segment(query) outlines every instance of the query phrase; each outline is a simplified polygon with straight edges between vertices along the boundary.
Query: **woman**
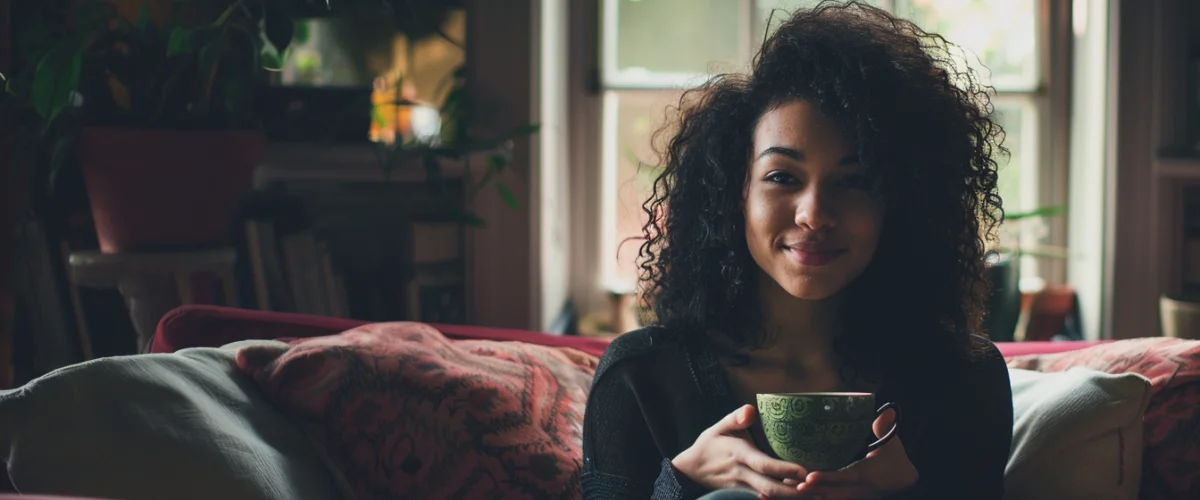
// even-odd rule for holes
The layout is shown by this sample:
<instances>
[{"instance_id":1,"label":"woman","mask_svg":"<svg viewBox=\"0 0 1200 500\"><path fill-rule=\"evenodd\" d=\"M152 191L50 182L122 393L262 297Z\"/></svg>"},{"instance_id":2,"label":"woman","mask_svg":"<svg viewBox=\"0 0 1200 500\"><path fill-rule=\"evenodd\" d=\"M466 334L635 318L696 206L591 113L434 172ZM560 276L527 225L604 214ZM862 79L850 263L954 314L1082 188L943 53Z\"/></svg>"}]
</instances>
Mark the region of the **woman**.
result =
<instances>
[{"instance_id":1,"label":"woman","mask_svg":"<svg viewBox=\"0 0 1200 500\"><path fill-rule=\"evenodd\" d=\"M722 75L686 95L650 201L641 265L644 294L658 323L617 338L601 361L585 415L583 488L587 498L694 498L719 489L718 495L781 498L1000 498L1012 432L1011 392L1005 363L993 344L977 336L985 299L984 241L1002 216L995 159L1003 133L991 117L987 94L969 73L954 72L948 43L880 10L861 5L824 5L794 14L764 44L748 75ZM753 404L757 392L874 392L878 401L896 401L904 416L896 438L841 471L813 472L774 458L764 440ZM896 415L888 410L874 424L881 437Z\"/></svg>"}]
</instances>

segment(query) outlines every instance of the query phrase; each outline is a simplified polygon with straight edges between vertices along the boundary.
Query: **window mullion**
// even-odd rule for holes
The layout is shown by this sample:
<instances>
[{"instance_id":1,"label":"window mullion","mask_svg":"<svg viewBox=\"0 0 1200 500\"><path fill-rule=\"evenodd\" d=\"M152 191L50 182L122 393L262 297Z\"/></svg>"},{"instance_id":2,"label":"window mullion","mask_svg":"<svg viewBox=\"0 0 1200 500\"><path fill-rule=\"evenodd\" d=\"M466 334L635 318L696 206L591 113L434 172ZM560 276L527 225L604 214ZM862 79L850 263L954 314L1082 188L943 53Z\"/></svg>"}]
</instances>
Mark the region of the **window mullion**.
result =
<instances>
[{"instance_id":1,"label":"window mullion","mask_svg":"<svg viewBox=\"0 0 1200 500\"><path fill-rule=\"evenodd\" d=\"M617 26L618 22L617 5L618 0L603 0L600 10L601 20L601 41L600 45L601 59L601 87L605 88L608 82L617 71Z\"/></svg>"}]
</instances>

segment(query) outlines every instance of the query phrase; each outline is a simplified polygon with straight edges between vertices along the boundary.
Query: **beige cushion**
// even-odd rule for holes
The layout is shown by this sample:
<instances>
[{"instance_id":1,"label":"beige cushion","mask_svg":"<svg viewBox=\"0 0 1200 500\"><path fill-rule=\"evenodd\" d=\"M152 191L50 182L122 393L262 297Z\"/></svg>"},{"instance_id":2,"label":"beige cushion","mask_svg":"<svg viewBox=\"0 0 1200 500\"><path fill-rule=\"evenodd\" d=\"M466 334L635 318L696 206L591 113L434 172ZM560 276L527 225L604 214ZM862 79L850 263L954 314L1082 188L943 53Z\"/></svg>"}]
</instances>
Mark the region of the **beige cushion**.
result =
<instances>
[{"instance_id":1,"label":"beige cushion","mask_svg":"<svg viewBox=\"0 0 1200 500\"><path fill-rule=\"evenodd\" d=\"M1045 373L1015 369L1010 370L1014 407L1014 432L1012 449L1006 472L1006 498L1026 500L1096 500L1137 498L1142 464L1142 416L1151 396L1151 384L1145 377L1132 373L1114 375L1083 368L1073 368L1065 372Z\"/></svg>"},{"instance_id":2,"label":"beige cushion","mask_svg":"<svg viewBox=\"0 0 1200 500\"><path fill-rule=\"evenodd\" d=\"M0 391L0 457L8 463L12 483L22 492L135 500L148 499L348 499L346 486L316 447L294 424L262 398L255 385L237 369L234 358L238 343L225 348L186 349L174 354L153 354L100 359L60 369L13 390Z\"/></svg>"}]
</instances>

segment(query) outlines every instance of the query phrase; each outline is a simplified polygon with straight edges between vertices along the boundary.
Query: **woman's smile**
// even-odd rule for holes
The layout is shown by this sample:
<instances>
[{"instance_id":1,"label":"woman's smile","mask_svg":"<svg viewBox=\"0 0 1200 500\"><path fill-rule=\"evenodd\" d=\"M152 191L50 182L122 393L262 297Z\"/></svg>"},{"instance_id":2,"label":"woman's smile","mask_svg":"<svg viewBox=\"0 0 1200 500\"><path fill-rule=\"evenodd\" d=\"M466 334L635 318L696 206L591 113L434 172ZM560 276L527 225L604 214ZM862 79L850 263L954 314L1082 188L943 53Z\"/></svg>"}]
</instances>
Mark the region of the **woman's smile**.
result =
<instances>
[{"instance_id":1,"label":"woman's smile","mask_svg":"<svg viewBox=\"0 0 1200 500\"><path fill-rule=\"evenodd\" d=\"M842 248L838 248L820 245L806 244L783 246L782 249L793 261L802 266L817 267L821 267L826 266L845 254L847 250Z\"/></svg>"}]
</instances>

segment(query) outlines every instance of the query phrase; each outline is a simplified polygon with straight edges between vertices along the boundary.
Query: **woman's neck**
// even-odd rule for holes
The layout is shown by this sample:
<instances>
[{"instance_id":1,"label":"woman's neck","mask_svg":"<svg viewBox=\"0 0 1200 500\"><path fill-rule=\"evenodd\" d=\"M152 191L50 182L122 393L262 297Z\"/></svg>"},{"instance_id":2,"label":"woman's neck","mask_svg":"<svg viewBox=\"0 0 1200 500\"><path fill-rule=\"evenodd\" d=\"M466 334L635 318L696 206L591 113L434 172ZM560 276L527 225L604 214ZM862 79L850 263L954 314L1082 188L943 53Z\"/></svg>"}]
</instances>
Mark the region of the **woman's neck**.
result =
<instances>
[{"instance_id":1,"label":"woman's neck","mask_svg":"<svg viewBox=\"0 0 1200 500\"><path fill-rule=\"evenodd\" d=\"M833 348L833 341L842 326L840 317L842 298L840 294L823 300L803 300L790 295L768 276L762 276L759 289L762 307L762 325L765 336L763 348L750 353L751 357L763 360L812 367L825 367L835 365L838 360Z\"/></svg>"}]
</instances>

